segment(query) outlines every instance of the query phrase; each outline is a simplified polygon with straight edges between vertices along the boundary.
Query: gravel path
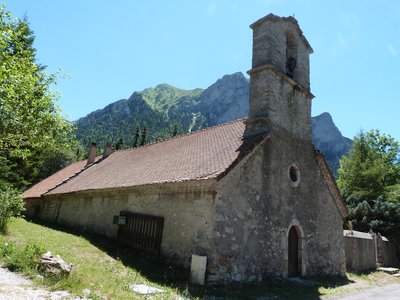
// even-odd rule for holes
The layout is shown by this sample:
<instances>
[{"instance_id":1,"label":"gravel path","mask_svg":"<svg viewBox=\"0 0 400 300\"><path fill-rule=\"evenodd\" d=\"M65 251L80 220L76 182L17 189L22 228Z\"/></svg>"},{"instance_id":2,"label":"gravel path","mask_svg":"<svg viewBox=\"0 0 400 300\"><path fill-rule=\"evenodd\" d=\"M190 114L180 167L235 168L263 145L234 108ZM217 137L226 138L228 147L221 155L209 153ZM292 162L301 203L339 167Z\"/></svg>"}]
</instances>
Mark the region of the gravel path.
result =
<instances>
[{"instance_id":1,"label":"gravel path","mask_svg":"<svg viewBox=\"0 0 400 300\"><path fill-rule=\"evenodd\" d=\"M364 291L351 294L343 296L340 297L340 300L376 300L380 299L391 300L400 300L400 284L391 284L381 287L376 287L364 290Z\"/></svg>"},{"instance_id":2,"label":"gravel path","mask_svg":"<svg viewBox=\"0 0 400 300\"><path fill-rule=\"evenodd\" d=\"M18 274L11 272L4 268L0 267L0 300L39 300L49 299L56 300L67 299L71 299L69 292L61 291L50 292L42 289L36 289L33 285L31 281Z\"/></svg>"}]
</instances>

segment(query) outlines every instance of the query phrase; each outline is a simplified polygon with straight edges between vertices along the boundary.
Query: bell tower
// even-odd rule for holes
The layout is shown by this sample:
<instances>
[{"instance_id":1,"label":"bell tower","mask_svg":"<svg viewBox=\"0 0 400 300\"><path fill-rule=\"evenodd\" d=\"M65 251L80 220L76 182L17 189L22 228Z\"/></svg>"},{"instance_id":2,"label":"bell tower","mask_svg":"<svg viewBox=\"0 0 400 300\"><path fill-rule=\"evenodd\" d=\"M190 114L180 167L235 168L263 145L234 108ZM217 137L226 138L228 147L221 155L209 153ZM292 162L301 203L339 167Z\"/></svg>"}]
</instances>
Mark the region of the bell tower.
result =
<instances>
[{"instance_id":1,"label":"bell tower","mask_svg":"<svg viewBox=\"0 0 400 300\"><path fill-rule=\"evenodd\" d=\"M295 18L291 17L280 17L270 14L257 21L250 26L253 31L253 45L252 68L248 73L250 77L250 95L249 116L245 134L250 135L258 132L282 130L298 138L311 141L311 101L313 97L310 91L309 56L313 51L303 34Z\"/></svg>"}]
</instances>

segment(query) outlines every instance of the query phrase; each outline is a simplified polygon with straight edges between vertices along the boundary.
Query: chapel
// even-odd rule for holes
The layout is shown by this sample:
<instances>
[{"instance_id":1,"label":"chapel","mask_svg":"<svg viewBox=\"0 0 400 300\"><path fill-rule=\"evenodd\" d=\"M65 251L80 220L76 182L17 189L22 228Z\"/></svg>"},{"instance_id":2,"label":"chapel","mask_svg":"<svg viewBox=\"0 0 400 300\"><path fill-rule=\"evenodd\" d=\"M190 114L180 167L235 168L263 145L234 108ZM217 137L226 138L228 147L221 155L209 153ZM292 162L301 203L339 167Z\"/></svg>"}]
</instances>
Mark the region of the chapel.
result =
<instances>
[{"instance_id":1,"label":"chapel","mask_svg":"<svg viewBox=\"0 0 400 300\"><path fill-rule=\"evenodd\" d=\"M141 251L163 256L170 261L189 267L192 255L207 256L206 280L210 282L254 282L276 277L302 277L326 275L344 275L345 265L343 222L347 215L346 207L323 155L312 144L311 106L313 97L310 88L310 55L313 51L295 18L270 14L250 25L253 32L253 52L251 68L248 72L250 79L249 117L133 149L114 151L108 146L102 157L95 157L94 146L87 161L78 162L58 172L27 190L24 195L28 215L48 221L92 231L102 234Z\"/></svg>"}]
</instances>

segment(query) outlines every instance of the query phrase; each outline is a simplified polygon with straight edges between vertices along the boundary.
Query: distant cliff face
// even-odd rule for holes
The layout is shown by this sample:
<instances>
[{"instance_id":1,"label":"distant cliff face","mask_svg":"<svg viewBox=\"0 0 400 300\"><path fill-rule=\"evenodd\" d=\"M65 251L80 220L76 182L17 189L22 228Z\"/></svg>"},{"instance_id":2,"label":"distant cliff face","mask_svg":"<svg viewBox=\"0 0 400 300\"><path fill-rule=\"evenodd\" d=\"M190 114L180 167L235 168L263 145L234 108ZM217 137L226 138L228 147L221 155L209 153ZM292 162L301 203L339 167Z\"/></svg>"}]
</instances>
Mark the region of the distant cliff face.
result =
<instances>
[{"instance_id":1,"label":"distant cliff face","mask_svg":"<svg viewBox=\"0 0 400 300\"><path fill-rule=\"evenodd\" d=\"M343 136L339 130L334 123L332 118L330 114L325 112L318 116L312 118L313 136L313 141L314 147L322 152L328 161L331 169L336 176L336 172L339 167L339 161L343 155L347 155L349 151L352 144L352 140Z\"/></svg>"},{"instance_id":2,"label":"distant cliff face","mask_svg":"<svg viewBox=\"0 0 400 300\"><path fill-rule=\"evenodd\" d=\"M241 73L236 73L224 76L206 89L184 90L176 88L167 84L161 84L153 88L149 88L139 92L134 92L130 98L117 101L78 120L76 136L85 146L96 140L100 147L108 141L115 143L118 139L122 138L126 147L130 147L133 141L133 137L137 126L147 129L147 141L161 140L170 137L176 126L178 126L178 132L183 133L223 123L240 118L247 117L249 106L249 80ZM352 141L342 136L328 113L324 113L319 116L313 118L313 141L315 148L324 153L335 175L341 156L347 154Z\"/></svg>"},{"instance_id":3,"label":"distant cliff face","mask_svg":"<svg viewBox=\"0 0 400 300\"><path fill-rule=\"evenodd\" d=\"M206 117L209 126L212 126L240 118L247 117L249 108L249 81L244 77L242 73L237 73L230 75L226 75L217 81L209 87L201 94L199 103L197 105L194 109L201 113Z\"/></svg>"}]
</instances>

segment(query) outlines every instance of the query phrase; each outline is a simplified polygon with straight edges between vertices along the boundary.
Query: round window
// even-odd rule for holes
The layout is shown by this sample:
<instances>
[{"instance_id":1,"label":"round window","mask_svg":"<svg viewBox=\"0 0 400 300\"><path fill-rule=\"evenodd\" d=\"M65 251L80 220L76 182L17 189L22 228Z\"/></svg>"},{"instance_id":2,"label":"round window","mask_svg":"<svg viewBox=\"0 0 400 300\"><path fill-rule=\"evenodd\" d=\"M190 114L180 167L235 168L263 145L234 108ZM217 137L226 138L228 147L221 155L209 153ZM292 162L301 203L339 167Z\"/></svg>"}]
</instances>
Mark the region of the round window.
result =
<instances>
[{"instance_id":1,"label":"round window","mask_svg":"<svg viewBox=\"0 0 400 300\"><path fill-rule=\"evenodd\" d=\"M291 183L292 186L297 187L299 185L300 181L300 172L298 166L295 164L294 164L290 166L289 171L289 176Z\"/></svg>"}]
</instances>

